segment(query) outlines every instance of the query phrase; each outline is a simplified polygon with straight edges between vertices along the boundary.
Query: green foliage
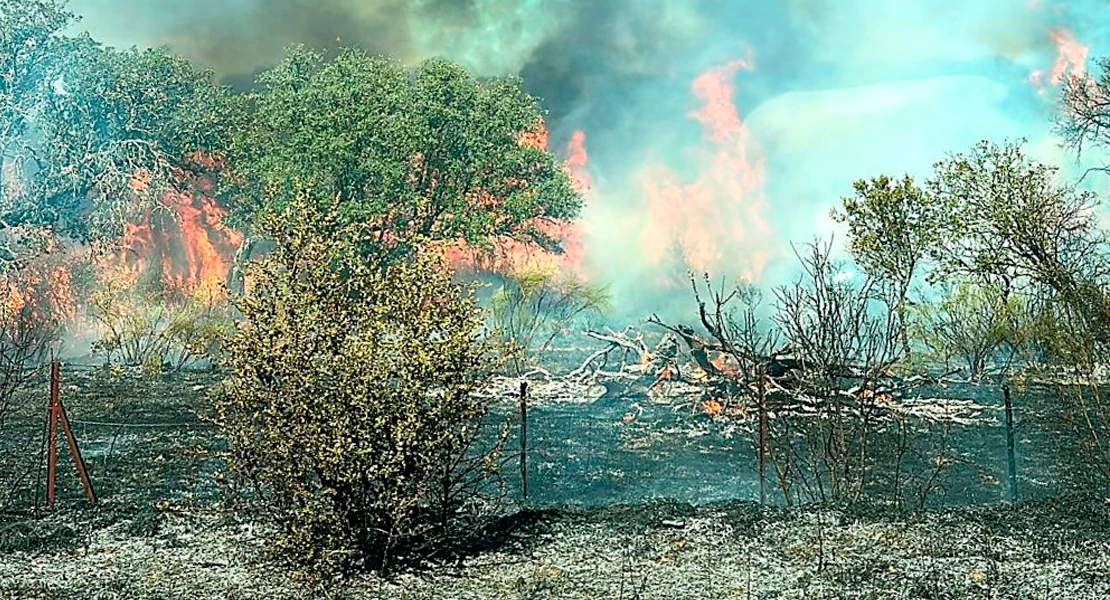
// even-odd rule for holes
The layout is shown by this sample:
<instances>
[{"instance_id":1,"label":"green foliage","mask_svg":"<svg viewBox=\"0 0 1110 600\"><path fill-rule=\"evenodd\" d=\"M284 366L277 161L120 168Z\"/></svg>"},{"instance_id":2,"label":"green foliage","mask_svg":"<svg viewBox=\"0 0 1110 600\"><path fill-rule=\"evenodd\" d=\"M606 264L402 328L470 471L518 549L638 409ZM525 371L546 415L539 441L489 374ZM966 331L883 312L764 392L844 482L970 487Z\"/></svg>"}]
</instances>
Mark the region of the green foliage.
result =
<instances>
[{"instance_id":1,"label":"green foliage","mask_svg":"<svg viewBox=\"0 0 1110 600\"><path fill-rule=\"evenodd\" d=\"M567 174L552 154L521 141L523 134L535 134L541 124L537 100L524 92L516 79L479 80L459 66L444 60L431 60L412 70L386 59L372 57L356 49L344 49L332 62L312 51L297 47L277 66L259 77L260 91L243 97L237 111L241 122L228 154L236 182L226 198L237 224L250 229L253 217L269 205L278 210L295 197L298 184L309 183L323 195L339 198L340 224L368 221L380 229L379 236L364 241L375 252L386 246L410 246L407 239L414 235L434 239L463 239L476 247L488 244L492 236L512 236L553 249L556 243L535 226L539 221L569 219L577 214L581 202Z\"/></svg>"},{"instance_id":2,"label":"green foliage","mask_svg":"<svg viewBox=\"0 0 1110 600\"><path fill-rule=\"evenodd\" d=\"M233 329L233 322L226 301L216 294L198 292L186 298L176 298L156 289L147 289L128 283L102 282L89 298L89 313L100 326L100 336L93 342L93 350L103 355L107 362L142 367L149 372L175 371L199 365L206 361L215 361L221 357L221 343Z\"/></svg>"},{"instance_id":3,"label":"green foliage","mask_svg":"<svg viewBox=\"0 0 1110 600\"><path fill-rule=\"evenodd\" d=\"M489 404L473 393L488 380L489 354L479 335L482 321L468 289L455 283L441 259L426 251L387 264L365 259L360 244L378 235L369 223L346 221L335 206L320 205L303 193L279 212L266 212L258 229L276 245L265 257L250 265L248 293L236 302L244 321L227 346L231 373L217 402L218 420L228 437L235 469L250 478L280 527L273 547L312 573L325 574L362 565L386 569L397 552L404 555L453 532L463 511L492 481L500 443L493 435L493 450L478 449Z\"/></svg>"},{"instance_id":4,"label":"green foliage","mask_svg":"<svg viewBox=\"0 0 1110 600\"><path fill-rule=\"evenodd\" d=\"M931 247L938 264L937 278L957 273L1009 288L1020 278L1032 279L1059 291L1073 289L1097 256L1097 252L1104 239L1094 220L1094 195L1057 181L1057 168L1034 161L1025 155L1019 142L1000 146L989 142L981 142L968 152L955 154L936 164L934 175L927 184L929 194L937 204L939 242Z\"/></svg>"},{"instance_id":5,"label":"green foliage","mask_svg":"<svg viewBox=\"0 0 1110 600\"><path fill-rule=\"evenodd\" d=\"M915 304L910 312L912 338L925 348L925 359L950 367L953 360L962 361L970 377L976 379L982 376L989 360L997 356L999 352L1007 351L1007 364L1024 348L1034 333L1034 324L1029 299L1017 294L1004 295L1002 290L965 279L941 287L942 296L937 302Z\"/></svg>"},{"instance_id":6,"label":"green foliage","mask_svg":"<svg viewBox=\"0 0 1110 600\"><path fill-rule=\"evenodd\" d=\"M999 145L984 140L968 151L951 155L936 164L922 191L907 177L897 184L885 177L856 183L856 197L844 199L845 212L837 217L848 223L853 253L866 270L896 281L902 289L898 306L903 307L913 272L926 257L931 267L926 279L935 284L957 277L997 291L1000 298L1041 288L1049 289L1074 315L1087 321L1087 332L1102 340L1110 340L1110 297L1102 289L1110 276L1110 264L1105 260L1106 234L1095 224L1097 201L1094 195L1059 181L1057 168L1034 161L1024 154L1021 141ZM987 309L974 303L966 308L968 315ZM960 355L968 351L964 342L950 351ZM937 308L942 313L952 313L954 306Z\"/></svg>"},{"instance_id":7,"label":"green foliage","mask_svg":"<svg viewBox=\"0 0 1110 600\"><path fill-rule=\"evenodd\" d=\"M214 84L211 74L164 50L119 50L101 45L86 37L65 37L62 31L76 20L61 2L45 0L0 0L0 156L4 180L0 219L5 227L28 224L49 226L58 232L85 240L113 239L135 207L135 199L151 199L168 188L181 188L192 176L212 165L197 154L223 148L228 91ZM137 189L132 178L141 173L145 183Z\"/></svg>"},{"instance_id":8,"label":"green foliage","mask_svg":"<svg viewBox=\"0 0 1110 600\"><path fill-rule=\"evenodd\" d=\"M28 196L33 200L25 219L49 219L74 234L85 238L114 240L122 231L122 224L138 215L169 189L185 191L202 174L210 173L217 164L212 154L226 146L228 89L215 85L212 74L163 49L118 50L83 39L73 40L64 59L65 74L42 108L37 130L42 139L36 154L37 174L29 179ZM85 207L92 201L92 211Z\"/></svg>"},{"instance_id":9,"label":"green foliage","mask_svg":"<svg viewBox=\"0 0 1110 600\"><path fill-rule=\"evenodd\" d=\"M75 21L76 17L65 9L65 3L54 0L1 0L0 5L0 144L6 155L25 132L33 109L47 90L43 84L58 73L56 65L52 63L61 43L60 32Z\"/></svg>"},{"instance_id":10,"label":"green foliage","mask_svg":"<svg viewBox=\"0 0 1110 600\"><path fill-rule=\"evenodd\" d=\"M885 175L867 180L858 180L853 184L855 195L842 200L843 212L834 211L833 218L848 225L851 250L856 262L870 275L896 283L901 287L907 287L935 239L935 224L937 217L923 190L908 175L896 181Z\"/></svg>"},{"instance_id":11,"label":"green foliage","mask_svg":"<svg viewBox=\"0 0 1110 600\"><path fill-rule=\"evenodd\" d=\"M560 277L552 270L527 270L505 276L503 283L490 298L490 315L494 331L508 352L510 366L516 374L523 374L530 356L543 353L558 336L566 334L585 317L600 314L608 306L609 296L606 287L592 285L572 277Z\"/></svg>"},{"instance_id":12,"label":"green foliage","mask_svg":"<svg viewBox=\"0 0 1110 600\"><path fill-rule=\"evenodd\" d=\"M899 330L904 353L908 355L910 351L906 327L905 306L910 286L929 250L936 241L936 207L908 174L897 182L884 175L868 180L857 180L854 184L855 195L842 200L843 212L834 211L833 218L848 225L851 251L856 261L870 276L884 281L895 289L894 309L900 321Z\"/></svg>"},{"instance_id":13,"label":"green foliage","mask_svg":"<svg viewBox=\"0 0 1110 600\"><path fill-rule=\"evenodd\" d=\"M23 211L26 200L26 186L21 175L24 164L34 157L31 135L35 128L35 114L49 92L48 82L60 74L55 60L63 42L58 33L75 20L75 16L64 9L64 3L50 0L0 0L0 221L5 224L0 252L0 264L7 268L21 263L42 251L44 236L26 235L37 231L38 227L21 227L18 232L10 231L15 224L12 214Z\"/></svg>"}]
</instances>

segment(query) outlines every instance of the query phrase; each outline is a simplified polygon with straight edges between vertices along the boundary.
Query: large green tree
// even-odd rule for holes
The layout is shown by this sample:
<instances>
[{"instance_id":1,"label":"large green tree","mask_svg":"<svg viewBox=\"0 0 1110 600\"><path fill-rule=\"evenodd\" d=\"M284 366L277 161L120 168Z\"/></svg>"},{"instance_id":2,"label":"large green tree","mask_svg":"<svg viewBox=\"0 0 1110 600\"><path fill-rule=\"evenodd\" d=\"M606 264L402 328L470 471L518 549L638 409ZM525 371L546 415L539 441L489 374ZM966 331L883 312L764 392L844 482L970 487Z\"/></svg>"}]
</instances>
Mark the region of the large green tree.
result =
<instances>
[{"instance_id":1,"label":"large green tree","mask_svg":"<svg viewBox=\"0 0 1110 600\"><path fill-rule=\"evenodd\" d=\"M50 92L49 82L61 76L57 59L65 43L60 33L75 17L64 9L64 4L50 0L0 0L0 264L11 265L23 253L20 248L24 240L9 229L19 223L15 213L24 209L25 198L24 167L34 156L33 133L35 129L36 113Z\"/></svg>"},{"instance_id":2,"label":"large green tree","mask_svg":"<svg viewBox=\"0 0 1110 600\"><path fill-rule=\"evenodd\" d=\"M934 175L926 185L943 218L938 223L938 242L931 247L941 273L958 273L1010 284L1021 278L1036 280L1060 292L1072 291L1082 280L1096 278L1105 271L1102 252L1106 238L1095 222L1096 196L1060 180L1057 168L1031 159L1024 153L1021 142L999 145L982 141L967 152L953 154L936 164Z\"/></svg>"},{"instance_id":3,"label":"large green tree","mask_svg":"<svg viewBox=\"0 0 1110 600\"><path fill-rule=\"evenodd\" d=\"M198 173L211 167L210 152L225 147L227 127L222 124L230 95L227 89L215 84L212 74L163 49L121 50L99 44L87 36L69 36L64 32L77 21L59 0L0 0L0 158L6 183L0 208L0 227L37 226L83 240L112 239L134 207L170 188L188 187ZM136 174L145 182L134 186Z\"/></svg>"},{"instance_id":4,"label":"large green tree","mask_svg":"<svg viewBox=\"0 0 1110 600\"><path fill-rule=\"evenodd\" d=\"M335 197L346 220L372 222L380 234L374 245L405 249L409 238L460 240L482 247L498 236L509 236L556 250L558 244L537 225L575 217L582 203L569 177L551 152L522 140L542 128L540 104L514 79L479 80L457 64L436 58L412 68L353 49L343 50L331 60L304 48L294 48L279 65L260 76L256 92L243 96L238 104L240 123L228 156L232 171L226 199L238 224L249 231L253 217L269 204L279 208L293 197L298 186L310 185L323 195Z\"/></svg>"},{"instance_id":5,"label":"large green tree","mask_svg":"<svg viewBox=\"0 0 1110 600\"><path fill-rule=\"evenodd\" d=\"M83 215L85 224L74 223L72 229L84 235L111 234L124 217L167 190L187 190L203 175L211 173L220 162L220 154L227 144L226 108L232 98L228 89L215 83L211 73L164 49L114 49L80 38L72 42L64 58L65 73L42 107L38 129L41 139L38 161L41 170L32 179L31 194L41 202L57 211L59 221L70 215ZM136 175L143 182L136 186Z\"/></svg>"}]
</instances>

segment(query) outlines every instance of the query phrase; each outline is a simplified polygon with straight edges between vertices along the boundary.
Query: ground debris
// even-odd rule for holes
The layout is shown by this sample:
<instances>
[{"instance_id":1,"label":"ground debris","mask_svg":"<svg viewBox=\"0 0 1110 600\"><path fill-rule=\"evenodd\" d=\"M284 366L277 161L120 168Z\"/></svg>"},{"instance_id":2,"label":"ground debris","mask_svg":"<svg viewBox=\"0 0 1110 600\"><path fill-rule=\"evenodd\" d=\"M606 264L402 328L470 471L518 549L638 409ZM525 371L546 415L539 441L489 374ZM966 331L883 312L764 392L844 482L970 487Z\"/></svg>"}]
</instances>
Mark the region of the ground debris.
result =
<instances>
[{"instance_id":1,"label":"ground debris","mask_svg":"<svg viewBox=\"0 0 1110 600\"><path fill-rule=\"evenodd\" d=\"M0 597L37 598L198 598L252 599L334 597L357 599L471 599L724 598L963 598L967 597L1096 599L1110 597L1110 510L1100 499L1070 499L1066 502L956 509L905 515L839 509L761 509L746 501L696 507L663 502L550 512L541 531L525 532L500 549L383 581L371 576L359 577L346 589L320 596L291 582L280 569L264 561L259 549L266 532L237 519L202 512L168 514L156 535L134 535L124 522L94 532L80 549L0 553Z\"/></svg>"}]
</instances>

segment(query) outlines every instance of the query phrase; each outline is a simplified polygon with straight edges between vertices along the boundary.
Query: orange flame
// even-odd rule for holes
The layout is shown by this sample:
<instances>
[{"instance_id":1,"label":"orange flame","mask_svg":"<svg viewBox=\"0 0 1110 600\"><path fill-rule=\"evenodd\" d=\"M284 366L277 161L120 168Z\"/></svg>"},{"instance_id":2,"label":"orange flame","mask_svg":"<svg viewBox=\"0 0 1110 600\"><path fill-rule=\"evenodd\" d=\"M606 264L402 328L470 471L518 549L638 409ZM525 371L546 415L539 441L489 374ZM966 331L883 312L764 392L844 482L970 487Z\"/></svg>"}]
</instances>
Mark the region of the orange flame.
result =
<instances>
[{"instance_id":1,"label":"orange flame","mask_svg":"<svg viewBox=\"0 0 1110 600\"><path fill-rule=\"evenodd\" d=\"M495 240L493 253L483 253L470 248L462 241L453 242L445 251L451 263L458 267L462 266L499 273L508 273L532 270L581 274L586 250L583 232L584 222L579 220L568 223L545 220L536 220L530 225L558 242L562 250L562 254L554 254L505 236ZM582 194L590 189L590 179L586 167L589 158L585 146L586 132L575 131L568 144L564 166L571 177L577 190ZM542 149L548 149L549 135L544 122L539 120L535 129L520 134L520 143ZM487 205L496 206L500 200L487 194L481 194L472 201Z\"/></svg>"},{"instance_id":2,"label":"orange flame","mask_svg":"<svg viewBox=\"0 0 1110 600\"><path fill-rule=\"evenodd\" d=\"M1085 66L1089 50L1087 46L1080 44L1071 33L1063 29L1056 29L1050 34L1057 48L1057 58L1052 67L1050 80L1053 85L1059 84L1067 75L1078 76L1083 76L1086 72Z\"/></svg>"},{"instance_id":3,"label":"orange flame","mask_svg":"<svg viewBox=\"0 0 1110 600\"><path fill-rule=\"evenodd\" d=\"M715 416L721 413L723 409L723 405L718 399L710 399L702 402L702 407L706 414L710 416Z\"/></svg>"},{"instance_id":4,"label":"orange flame","mask_svg":"<svg viewBox=\"0 0 1110 600\"><path fill-rule=\"evenodd\" d=\"M753 151L754 145L750 132L736 110L732 80L739 70L753 70L753 61L737 60L709 70L695 79L691 87L694 94L703 104L689 116L701 123L711 152L705 159L706 168L700 172L693 183L684 183L668 165L655 165L650 168L644 190L648 203L647 223L641 233L644 256L658 266L672 258L675 251L680 265L698 271L712 271L724 268L735 269L734 273L750 280L760 275L770 255L770 227L766 219L767 205L760 192L765 168Z\"/></svg>"},{"instance_id":5,"label":"orange flame","mask_svg":"<svg viewBox=\"0 0 1110 600\"><path fill-rule=\"evenodd\" d=\"M25 266L4 276L0 289L0 310L4 311L0 317L5 327L17 323L28 326L59 324L73 317L76 312L76 302L73 290L71 264L77 264L75 253L61 249L56 242L50 240L48 249Z\"/></svg>"},{"instance_id":6,"label":"orange flame","mask_svg":"<svg viewBox=\"0 0 1110 600\"><path fill-rule=\"evenodd\" d=\"M1056 47L1056 58L1051 68L1048 72L1048 80L1045 82L1045 70L1037 69L1031 72L1028 78L1029 82L1043 92L1047 86L1056 86L1069 77L1084 77L1086 73L1086 64L1089 48L1077 41L1073 34L1064 28L1056 28L1049 33L1050 38Z\"/></svg>"},{"instance_id":7,"label":"orange flame","mask_svg":"<svg viewBox=\"0 0 1110 600\"><path fill-rule=\"evenodd\" d=\"M710 363L720 372L724 375L730 377L737 375L740 371L740 366L736 360L728 354L720 353L710 359Z\"/></svg>"},{"instance_id":8,"label":"orange flame","mask_svg":"<svg viewBox=\"0 0 1110 600\"><path fill-rule=\"evenodd\" d=\"M140 274L156 268L160 270L160 283L180 296L202 295L214 299L219 296L221 288L229 273L232 257L243 241L243 235L222 222L228 212L207 195L172 191L162 195L159 206L145 212L140 220L127 225L116 257L119 269L111 269L102 264L102 275L115 278L128 277L134 282ZM149 184L149 175L140 171L132 177L132 189L139 191ZM196 183L199 190L211 190L211 181L203 180Z\"/></svg>"}]
</instances>

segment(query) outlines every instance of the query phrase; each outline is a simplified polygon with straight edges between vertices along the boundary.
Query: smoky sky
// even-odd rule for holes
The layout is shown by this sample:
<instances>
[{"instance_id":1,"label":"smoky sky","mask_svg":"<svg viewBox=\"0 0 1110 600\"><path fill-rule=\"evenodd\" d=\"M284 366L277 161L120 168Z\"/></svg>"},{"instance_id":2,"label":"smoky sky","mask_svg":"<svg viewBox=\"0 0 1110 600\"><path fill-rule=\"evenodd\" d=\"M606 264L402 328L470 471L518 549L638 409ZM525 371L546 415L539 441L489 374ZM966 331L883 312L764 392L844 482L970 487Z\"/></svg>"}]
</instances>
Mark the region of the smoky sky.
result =
<instances>
[{"instance_id":1,"label":"smoky sky","mask_svg":"<svg viewBox=\"0 0 1110 600\"><path fill-rule=\"evenodd\" d=\"M1052 22L1087 21L1075 3L1055 4L1036 12L1029 9L1026 0L988 0L973 7L961 0L891 2L872 0L453 0L73 0L72 5L95 35L115 44L167 45L215 70L223 80L242 89L249 86L259 71L275 63L288 45L301 44L327 49L349 44L412 62L442 54L489 75L520 74L531 91L544 100L556 138L567 118L571 128L604 128L624 133L608 141L624 148L663 114L683 114L689 109L688 82L706 66L753 51L763 76L739 86L736 101L743 115L767 99L791 91L846 87L955 74L1025 77L1029 67L1018 63L1025 55L1052 51L1046 33ZM960 52L970 39L994 53Z\"/></svg>"}]
</instances>

